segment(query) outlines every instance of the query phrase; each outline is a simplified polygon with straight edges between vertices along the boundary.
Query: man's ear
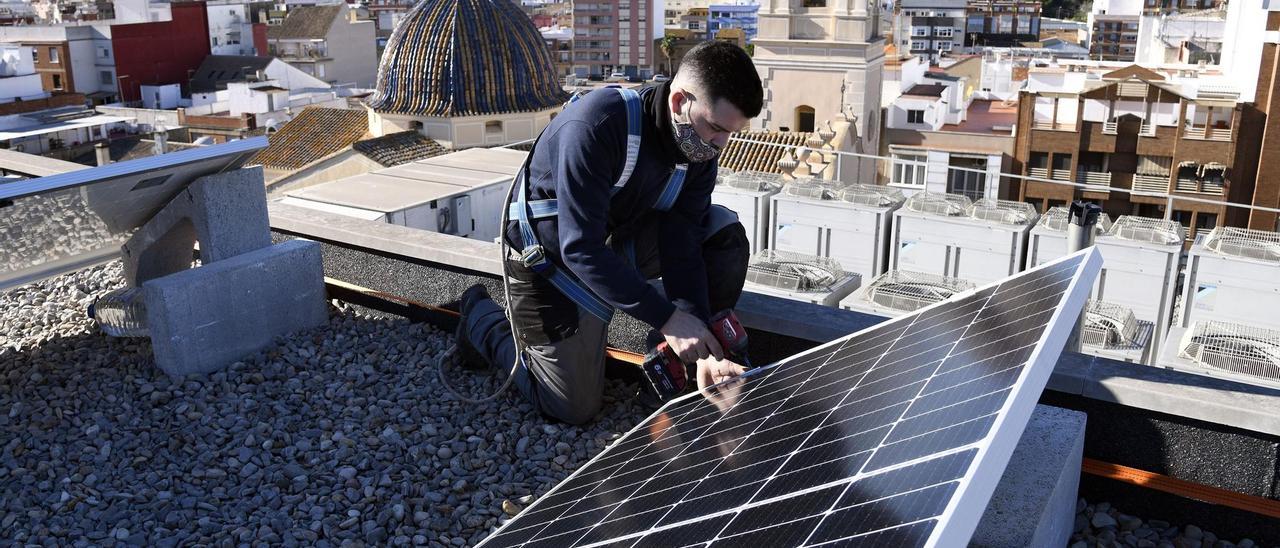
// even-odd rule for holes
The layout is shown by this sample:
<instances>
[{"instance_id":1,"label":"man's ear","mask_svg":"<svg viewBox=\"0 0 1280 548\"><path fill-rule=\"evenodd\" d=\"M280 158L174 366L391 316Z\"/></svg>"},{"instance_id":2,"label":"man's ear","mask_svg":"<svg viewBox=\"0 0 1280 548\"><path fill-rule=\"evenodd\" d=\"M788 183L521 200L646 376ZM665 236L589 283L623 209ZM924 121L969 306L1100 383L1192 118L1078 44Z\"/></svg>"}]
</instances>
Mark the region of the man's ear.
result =
<instances>
[{"instance_id":1,"label":"man's ear","mask_svg":"<svg viewBox=\"0 0 1280 548\"><path fill-rule=\"evenodd\" d=\"M688 107L688 101L683 89L675 88L671 88L668 99L669 103L669 109L673 117L685 115Z\"/></svg>"}]
</instances>

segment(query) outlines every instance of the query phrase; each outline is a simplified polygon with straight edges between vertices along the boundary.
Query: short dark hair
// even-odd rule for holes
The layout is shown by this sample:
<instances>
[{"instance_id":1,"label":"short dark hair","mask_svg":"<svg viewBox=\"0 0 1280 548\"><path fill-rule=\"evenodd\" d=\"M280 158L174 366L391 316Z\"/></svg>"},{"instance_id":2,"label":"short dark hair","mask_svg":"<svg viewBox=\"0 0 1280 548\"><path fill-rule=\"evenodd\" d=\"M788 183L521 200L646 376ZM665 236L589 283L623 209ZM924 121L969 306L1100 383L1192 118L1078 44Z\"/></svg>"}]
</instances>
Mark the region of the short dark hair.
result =
<instances>
[{"instance_id":1,"label":"short dark hair","mask_svg":"<svg viewBox=\"0 0 1280 548\"><path fill-rule=\"evenodd\" d=\"M720 41L711 41L699 44L688 51L683 58L678 73L686 73L702 87L702 91L710 95L711 100L723 99L728 101L739 109L746 118L755 118L760 112L763 105L763 87L750 56L741 48L732 43Z\"/></svg>"}]
</instances>

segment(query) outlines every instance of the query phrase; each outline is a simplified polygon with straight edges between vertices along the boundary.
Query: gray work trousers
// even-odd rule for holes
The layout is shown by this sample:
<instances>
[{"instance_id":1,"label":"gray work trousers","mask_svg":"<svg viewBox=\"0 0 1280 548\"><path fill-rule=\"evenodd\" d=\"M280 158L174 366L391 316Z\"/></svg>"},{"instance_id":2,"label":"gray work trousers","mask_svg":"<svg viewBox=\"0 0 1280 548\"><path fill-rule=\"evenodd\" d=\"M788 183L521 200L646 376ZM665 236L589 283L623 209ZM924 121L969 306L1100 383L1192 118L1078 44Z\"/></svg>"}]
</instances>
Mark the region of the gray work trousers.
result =
<instances>
[{"instance_id":1,"label":"gray work trousers","mask_svg":"<svg viewBox=\"0 0 1280 548\"><path fill-rule=\"evenodd\" d=\"M526 351L512 382L525 398L545 415L572 424L581 424L593 419L602 403L607 323L581 310L547 282L518 263L508 259L510 298L518 334ZM713 312L733 307L741 293L746 274L749 246L744 229L733 212L720 206L712 206L703 246L703 258L707 266L710 305ZM510 370L517 356L510 326L502 308L490 299L473 304L465 318L464 334L485 360L500 369ZM636 261L640 272L649 280L660 274L656 230L643 230L635 239Z\"/></svg>"}]
</instances>

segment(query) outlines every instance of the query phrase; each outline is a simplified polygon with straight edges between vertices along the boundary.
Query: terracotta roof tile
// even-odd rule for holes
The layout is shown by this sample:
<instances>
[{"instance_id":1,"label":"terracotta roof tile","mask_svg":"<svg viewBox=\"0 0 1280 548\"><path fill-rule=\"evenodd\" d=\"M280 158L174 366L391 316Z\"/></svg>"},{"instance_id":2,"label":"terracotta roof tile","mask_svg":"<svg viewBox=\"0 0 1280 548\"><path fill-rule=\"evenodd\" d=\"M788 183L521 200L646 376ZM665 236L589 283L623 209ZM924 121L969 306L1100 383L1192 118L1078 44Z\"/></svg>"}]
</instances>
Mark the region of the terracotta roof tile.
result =
<instances>
[{"instance_id":1,"label":"terracotta roof tile","mask_svg":"<svg viewBox=\"0 0 1280 548\"><path fill-rule=\"evenodd\" d=\"M422 135L414 130L389 134L381 137L359 141L352 145L355 150L384 166L389 167L444 154L450 151L435 141Z\"/></svg>"},{"instance_id":2,"label":"terracotta roof tile","mask_svg":"<svg viewBox=\"0 0 1280 548\"><path fill-rule=\"evenodd\" d=\"M268 39L308 39L325 38L330 28L341 10L347 9L346 3L334 5L302 6L290 7L282 24L268 27Z\"/></svg>"},{"instance_id":3,"label":"terracotta roof tile","mask_svg":"<svg viewBox=\"0 0 1280 548\"><path fill-rule=\"evenodd\" d=\"M772 146L758 143L746 143L732 139L722 153L718 163L719 167L740 171L750 170L771 173L782 173L775 163L782 157L785 150L803 146L809 134L798 132L739 132L732 137L776 144Z\"/></svg>"},{"instance_id":4,"label":"terracotta roof tile","mask_svg":"<svg viewBox=\"0 0 1280 548\"><path fill-rule=\"evenodd\" d=\"M310 163L349 147L367 134L367 115L365 111L316 107L308 107L274 133L269 136L269 146L255 155L250 162L278 169L298 169Z\"/></svg>"}]
</instances>

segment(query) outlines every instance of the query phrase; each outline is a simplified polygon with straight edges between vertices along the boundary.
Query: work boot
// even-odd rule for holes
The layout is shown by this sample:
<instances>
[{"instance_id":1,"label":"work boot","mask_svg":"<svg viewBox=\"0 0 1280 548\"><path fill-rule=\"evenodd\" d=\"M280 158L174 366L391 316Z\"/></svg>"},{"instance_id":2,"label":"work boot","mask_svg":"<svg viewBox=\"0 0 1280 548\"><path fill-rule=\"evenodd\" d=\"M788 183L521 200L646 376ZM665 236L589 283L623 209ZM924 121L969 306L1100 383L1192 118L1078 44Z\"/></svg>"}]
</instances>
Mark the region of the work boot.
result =
<instances>
[{"instance_id":1,"label":"work boot","mask_svg":"<svg viewBox=\"0 0 1280 548\"><path fill-rule=\"evenodd\" d=\"M475 370L487 369L489 365L472 343L469 337L467 315L479 300L490 298L486 288L480 284L475 284L463 292L457 303L459 312L461 316L455 331L455 344L457 348L457 354L465 368Z\"/></svg>"}]
</instances>

